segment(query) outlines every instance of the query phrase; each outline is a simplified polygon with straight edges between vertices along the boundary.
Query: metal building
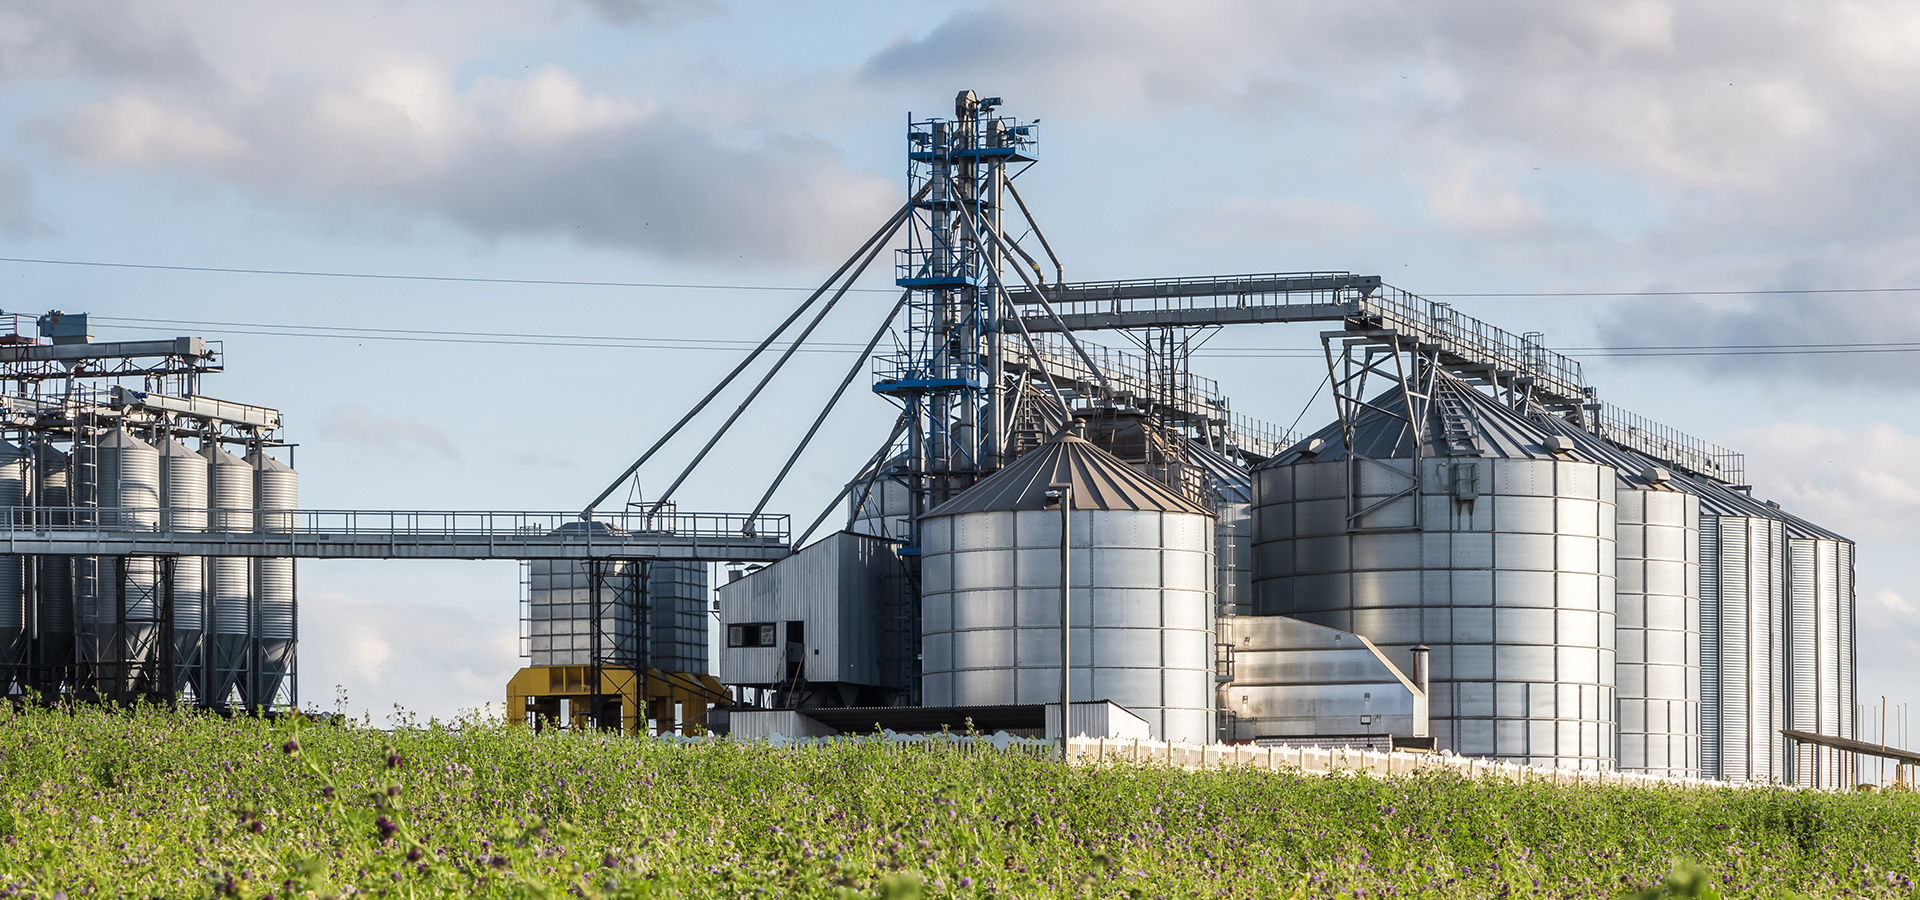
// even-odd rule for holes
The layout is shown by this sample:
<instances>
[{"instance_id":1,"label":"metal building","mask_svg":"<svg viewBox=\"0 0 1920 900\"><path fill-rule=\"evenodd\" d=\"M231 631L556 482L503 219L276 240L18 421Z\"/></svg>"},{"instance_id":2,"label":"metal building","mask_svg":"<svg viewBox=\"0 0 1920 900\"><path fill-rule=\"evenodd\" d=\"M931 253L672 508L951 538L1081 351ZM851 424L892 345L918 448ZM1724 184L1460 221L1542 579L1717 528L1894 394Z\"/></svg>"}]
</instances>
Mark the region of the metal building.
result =
<instances>
[{"instance_id":1,"label":"metal building","mask_svg":"<svg viewBox=\"0 0 1920 900\"><path fill-rule=\"evenodd\" d=\"M1066 490L1072 506L1072 693L1077 698L1112 701L1147 721L1157 739L1205 743L1214 737L1213 516L1202 507L1134 470L1082 438L1063 433L922 518L921 614L923 699L927 707L1044 703L1060 697L1061 515L1047 508L1047 492Z\"/></svg>"},{"instance_id":2,"label":"metal building","mask_svg":"<svg viewBox=\"0 0 1920 900\"><path fill-rule=\"evenodd\" d=\"M1396 659L1422 644L1432 647L1432 726L1441 748L1543 766L1594 769L1614 766L1616 471L1453 377L1435 372L1437 403L1415 404L1400 387L1376 397L1349 427L1332 426L1254 471L1255 599L1260 614L1290 616L1366 637Z\"/></svg>"}]
</instances>

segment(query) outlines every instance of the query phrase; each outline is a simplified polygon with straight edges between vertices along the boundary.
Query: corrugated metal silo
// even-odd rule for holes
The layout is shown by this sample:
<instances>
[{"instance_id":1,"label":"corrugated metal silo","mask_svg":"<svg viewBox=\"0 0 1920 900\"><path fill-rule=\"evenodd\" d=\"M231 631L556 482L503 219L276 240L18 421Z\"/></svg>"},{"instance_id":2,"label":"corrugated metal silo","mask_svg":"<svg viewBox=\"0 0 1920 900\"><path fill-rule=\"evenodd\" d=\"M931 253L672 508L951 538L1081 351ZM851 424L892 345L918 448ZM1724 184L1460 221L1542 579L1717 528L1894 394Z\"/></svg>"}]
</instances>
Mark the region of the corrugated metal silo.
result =
<instances>
[{"instance_id":1,"label":"corrugated metal silo","mask_svg":"<svg viewBox=\"0 0 1920 900\"><path fill-rule=\"evenodd\" d=\"M1196 442L1189 446L1190 458L1200 472L1208 494L1209 506L1215 514L1215 584L1217 617L1253 615L1252 580L1252 487L1250 474L1225 457Z\"/></svg>"},{"instance_id":2,"label":"corrugated metal silo","mask_svg":"<svg viewBox=\"0 0 1920 900\"><path fill-rule=\"evenodd\" d=\"M1786 727L1833 736L1853 737L1854 692L1851 653L1854 643L1852 612L1854 597L1854 543L1840 535L1791 516L1787 525L1788 569L1786 638L1789 700ZM1836 754L1827 751L1803 750L1791 761L1791 781L1804 787L1844 788Z\"/></svg>"},{"instance_id":3,"label":"corrugated metal silo","mask_svg":"<svg viewBox=\"0 0 1920 900\"><path fill-rule=\"evenodd\" d=\"M255 563L255 593L259 664L258 683L252 701L262 705L272 703L293 672L296 642L297 608L294 560L287 558L261 558ZM292 468L256 449L246 460L255 470L254 494L258 511L257 529L262 532L287 533L296 527L292 511L298 508L298 475Z\"/></svg>"},{"instance_id":4,"label":"corrugated metal silo","mask_svg":"<svg viewBox=\"0 0 1920 900\"><path fill-rule=\"evenodd\" d=\"M243 557L215 557L207 559L204 567L210 616L207 654L206 699L213 704L225 704L252 670L250 641L254 631L253 584L251 560ZM209 530L226 533L245 533L255 531L255 471L246 461L211 444L200 451L208 464Z\"/></svg>"},{"instance_id":5,"label":"corrugated metal silo","mask_svg":"<svg viewBox=\"0 0 1920 900\"><path fill-rule=\"evenodd\" d=\"M665 671L710 674L708 637L711 612L708 564L702 562L660 560L647 563L646 587L650 612L651 651L650 666Z\"/></svg>"},{"instance_id":6,"label":"corrugated metal silo","mask_svg":"<svg viewBox=\"0 0 1920 900\"><path fill-rule=\"evenodd\" d=\"M0 695L10 691L11 668L26 663L28 610L23 569L26 559L15 556L0 556L0 670L8 674L0 674ZM18 517L29 500L30 458L24 451L9 442L0 439L0 516Z\"/></svg>"},{"instance_id":7,"label":"corrugated metal silo","mask_svg":"<svg viewBox=\"0 0 1920 900\"><path fill-rule=\"evenodd\" d=\"M1417 447L1410 435L1407 400L1397 388L1377 398L1357 415L1352 428L1360 459L1352 459L1338 423L1254 470L1254 588L1257 614L1286 615L1367 637L1398 661L1422 642L1432 648L1430 711L1438 744L1464 754L1566 768L1612 768L1615 762L1615 471L1571 448L1555 450L1561 440L1462 382L1440 374ZM1350 497L1349 472L1360 479Z\"/></svg>"},{"instance_id":8,"label":"corrugated metal silo","mask_svg":"<svg viewBox=\"0 0 1920 900\"><path fill-rule=\"evenodd\" d=\"M159 589L152 557L82 557L78 562L79 629L89 650L83 662L102 663L139 656L137 648L150 647L158 615ZM113 428L76 448L80 459L76 506L89 508L85 513L97 527L114 530L149 531L158 529L160 505L159 451L122 428ZM114 690L131 689L132 671L102 671L103 687Z\"/></svg>"},{"instance_id":9,"label":"corrugated metal silo","mask_svg":"<svg viewBox=\"0 0 1920 900\"><path fill-rule=\"evenodd\" d=\"M1616 469L1616 594L1619 769L1671 777L1701 776L1699 498L1676 482L1670 471L1645 458L1605 442L1548 413L1534 417L1543 426L1578 443L1584 452Z\"/></svg>"},{"instance_id":10,"label":"corrugated metal silo","mask_svg":"<svg viewBox=\"0 0 1920 900\"><path fill-rule=\"evenodd\" d=\"M159 445L162 513L161 530L188 533L205 531L208 521L208 467L204 457L169 438ZM181 663L198 663L206 632L206 595L203 558L179 557L173 561L172 590L174 658ZM197 696L205 688L198 671L183 674L185 683L175 683L172 690L183 691L191 687Z\"/></svg>"},{"instance_id":11,"label":"corrugated metal silo","mask_svg":"<svg viewBox=\"0 0 1920 900\"><path fill-rule=\"evenodd\" d=\"M1111 700L1147 721L1158 739L1201 743L1214 739L1212 515L1080 437L1057 436L923 518L922 597L922 696L925 706L1057 703L1060 691L1060 512L1045 509L1045 493L1058 484L1072 487L1072 692L1076 700Z\"/></svg>"},{"instance_id":12,"label":"corrugated metal silo","mask_svg":"<svg viewBox=\"0 0 1920 900\"><path fill-rule=\"evenodd\" d=\"M856 490L848 499L852 514L849 530L856 533L906 541L914 502L912 490L905 482L889 473L904 471L907 458L900 456L887 461L869 486Z\"/></svg>"},{"instance_id":13,"label":"corrugated metal silo","mask_svg":"<svg viewBox=\"0 0 1920 900\"><path fill-rule=\"evenodd\" d=\"M1778 730L1786 725L1784 629L1787 558L1785 521L1779 512L1741 493L1711 482L1695 479L1687 483L1701 498L1702 686L1703 775L1733 781L1773 782L1784 778L1784 741Z\"/></svg>"},{"instance_id":14,"label":"corrugated metal silo","mask_svg":"<svg viewBox=\"0 0 1920 900\"><path fill-rule=\"evenodd\" d=\"M36 663L43 667L40 675L49 679L38 686L50 691L58 687L58 680L51 671L73 662L75 615L73 585L74 557L39 557L35 562L34 596L39 634ZM67 509L72 503L68 455L42 443L34 453L36 487L35 506L45 509L35 515L48 524L62 527L71 523L71 517Z\"/></svg>"}]
</instances>

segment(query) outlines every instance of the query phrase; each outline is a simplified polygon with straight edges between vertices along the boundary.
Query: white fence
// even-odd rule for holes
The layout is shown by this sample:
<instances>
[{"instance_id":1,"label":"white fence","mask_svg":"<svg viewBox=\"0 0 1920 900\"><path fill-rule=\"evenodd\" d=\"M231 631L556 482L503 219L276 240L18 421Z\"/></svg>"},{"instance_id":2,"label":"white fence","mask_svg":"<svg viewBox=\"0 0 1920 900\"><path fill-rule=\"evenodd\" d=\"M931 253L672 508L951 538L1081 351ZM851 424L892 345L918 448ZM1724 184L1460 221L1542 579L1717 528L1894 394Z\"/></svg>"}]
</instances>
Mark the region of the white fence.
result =
<instances>
[{"instance_id":1,"label":"white fence","mask_svg":"<svg viewBox=\"0 0 1920 900\"><path fill-rule=\"evenodd\" d=\"M1389 777L1431 771L1452 771L1468 778L1560 785L1589 784L1696 787L1768 786L1595 770L1577 770L1534 767L1450 754L1401 751L1383 752L1341 748L1296 747L1214 744L1204 745L1082 736L1068 740L1068 759L1077 765L1117 762L1164 765L1186 769L1241 767L1310 774L1364 774Z\"/></svg>"}]
</instances>

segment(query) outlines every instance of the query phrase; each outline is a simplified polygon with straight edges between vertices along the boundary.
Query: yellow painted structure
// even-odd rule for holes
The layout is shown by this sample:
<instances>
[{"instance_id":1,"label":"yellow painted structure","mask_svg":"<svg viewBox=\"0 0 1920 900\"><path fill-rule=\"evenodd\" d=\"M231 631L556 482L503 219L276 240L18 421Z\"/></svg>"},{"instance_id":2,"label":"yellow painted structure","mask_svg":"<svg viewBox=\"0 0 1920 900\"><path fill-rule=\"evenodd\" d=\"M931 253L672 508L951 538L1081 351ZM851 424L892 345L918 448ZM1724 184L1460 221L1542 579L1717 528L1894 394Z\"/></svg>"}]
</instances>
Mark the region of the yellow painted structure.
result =
<instances>
[{"instance_id":1,"label":"yellow painted structure","mask_svg":"<svg viewBox=\"0 0 1920 900\"><path fill-rule=\"evenodd\" d=\"M659 733L705 734L708 704L730 702L731 695L717 679L706 675L600 666L598 691L591 682L594 667L578 665L526 667L513 676L507 687L508 724L532 724L537 730L552 726L583 730L618 727L628 733L639 733L651 719ZM561 721L563 699L568 721ZM597 693L599 709L594 708Z\"/></svg>"}]
</instances>

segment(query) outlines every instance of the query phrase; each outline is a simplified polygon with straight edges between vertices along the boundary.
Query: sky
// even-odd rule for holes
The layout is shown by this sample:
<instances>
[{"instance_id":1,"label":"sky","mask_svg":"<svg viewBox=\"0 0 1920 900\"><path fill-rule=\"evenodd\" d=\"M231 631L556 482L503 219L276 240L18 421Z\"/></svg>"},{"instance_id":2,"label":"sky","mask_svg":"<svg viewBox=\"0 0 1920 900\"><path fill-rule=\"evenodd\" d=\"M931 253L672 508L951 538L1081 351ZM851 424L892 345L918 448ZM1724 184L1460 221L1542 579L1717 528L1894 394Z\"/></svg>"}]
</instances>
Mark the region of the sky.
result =
<instances>
[{"instance_id":1,"label":"sky","mask_svg":"<svg viewBox=\"0 0 1920 900\"><path fill-rule=\"evenodd\" d=\"M1040 122L1039 163L1018 182L1074 280L1326 269L1370 273L1515 332L1535 331L1580 360L1604 400L1745 453L1756 495L1857 540L1861 698L1920 704L1920 469L1920 306L1919 106L1919 8L1900 2L1287 2L749 2L745 0L343 0L273 3L16 0L0 17L0 303L10 312L89 311L101 340L197 333L224 342L229 366L204 391L285 411L307 508L569 510L594 496L802 295L781 289L818 284L903 198L907 117L949 114L957 90L1005 98L1005 113ZM395 706L443 718L500 699L517 657L518 568L512 563L302 562L302 700L385 716ZM807 352L679 494L683 509L747 510L850 360ZM1317 328L1258 325L1220 333L1196 363L1248 414L1309 429L1330 419L1313 359L1251 352L1317 349ZM856 391L773 505L808 522L882 436L894 412L882 399ZM609 287L266 275L20 261L733 287ZM829 341L862 341L892 299L878 290L853 293L821 333ZM1604 347L1774 346L1759 353L1622 357ZM642 472L639 491L659 490L699 445L691 440ZM881 265L861 284L888 287Z\"/></svg>"}]
</instances>

